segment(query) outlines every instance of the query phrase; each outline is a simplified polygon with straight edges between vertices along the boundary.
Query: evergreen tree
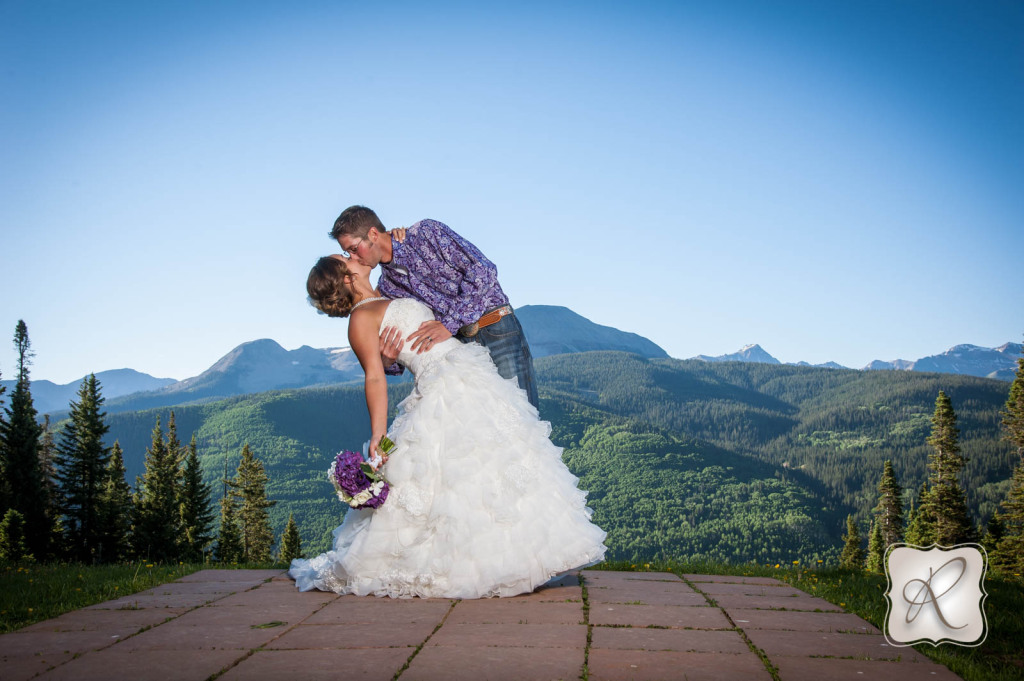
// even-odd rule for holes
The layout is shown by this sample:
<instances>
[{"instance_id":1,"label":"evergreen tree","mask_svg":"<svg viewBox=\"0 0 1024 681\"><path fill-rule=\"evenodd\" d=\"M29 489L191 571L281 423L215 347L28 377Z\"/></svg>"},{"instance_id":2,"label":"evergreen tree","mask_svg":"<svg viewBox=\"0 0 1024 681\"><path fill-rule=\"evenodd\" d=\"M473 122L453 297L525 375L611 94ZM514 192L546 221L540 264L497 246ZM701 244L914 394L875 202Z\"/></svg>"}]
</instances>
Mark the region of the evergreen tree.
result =
<instances>
[{"instance_id":1,"label":"evergreen tree","mask_svg":"<svg viewBox=\"0 0 1024 681\"><path fill-rule=\"evenodd\" d=\"M1001 505L1004 510L1000 517L1003 527L1003 535L998 541L992 563L1001 569L1007 572L1024 575L1024 463L1018 463L1014 470L1011 480L1011 486L1006 498Z\"/></svg>"},{"instance_id":2,"label":"evergreen tree","mask_svg":"<svg viewBox=\"0 0 1024 681\"><path fill-rule=\"evenodd\" d=\"M1005 407L1001 413L1005 439L1015 448L1020 461L1024 463L1024 346L1022 346L1022 355L1017 361L1018 367L1013 380Z\"/></svg>"},{"instance_id":3,"label":"evergreen tree","mask_svg":"<svg viewBox=\"0 0 1024 681\"><path fill-rule=\"evenodd\" d=\"M1022 357L1018 358L1018 366L1003 413L1002 424L1005 438L1015 448L1019 458L1012 475L1010 488L1006 498L1001 505L1004 511L1000 516L1002 535L996 539L992 559L993 565L1010 573L1024 574L1024 348L1022 348Z\"/></svg>"},{"instance_id":4,"label":"evergreen tree","mask_svg":"<svg viewBox=\"0 0 1024 681\"><path fill-rule=\"evenodd\" d=\"M866 562L866 569L872 572L879 573L884 573L884 556L888 546L884 542L883 532L881 522L877 521L873 521L870 529L867 555Z\"/></svg>"},{"instance_id":5,"label":"evergreen tree","mask_svg":"<svg viewBox=\"0 0 1024 681\"><path fill-rule=\"evenodd\" d=\"M213 540L212 533L214 515L211 503L211 490L209 485L203 482L201 465L198 457L195 436L193 435L185 459L182 484L182 496L180 506L183 558L192 561L201 560L207 548Z\"/></svg>"},{"instance_id":6,"label":"evergreen tree","mask_svg":"<svg viewBox=\"0 0 1024 681\"><path fill-rule=\"evenodd\" d=\"M124 466L123 453L119 443L115 441L106 471L106 481L100 497L101 510L100 515L102 529L98 557L103 562L116 562L129 558L131 551L132 520L135 515L131 489L126 480L126 470Z\"/></svg>"},{"instance_id":7,"label":"evergreen tree","mask_svg":"<svg viewBox=\"0 0 1024 681\"><path fill-rule=\"evenodd\" d=\"M81 383L77 396L79 401L71 403L69 420L61 434L57 457L57 478L60 491L64 533L70 558L83 562L92 562L98 549L102 532L100 521L100 497L106 482L109 451L103 444L103 438L109 427L104 421L106 414L100 410L104 402L96 376L92 374Z\"/></svg>"},{"instance_id":8,"label":"evergreen tree","mask_svg":"<svg viewBox=\"0 0 1024 681\"><path fill-rule=\"evenodd\" d=\"M974 532L967 509L964 492L960 484L959 475L967 459L960 454L959 431L956 425L956 416L949 397L940 390L932 420L932 432L927 441L935 450L929 457L929 503L933 506L932 517L934 521L934 541L944 547L975 540Z\"/></svg>"},{"instance_id":9,"label":"evergreen tree","mask_svg":"<svg viewBox=\"0 0 1024 681\"><path fill-rule=\"evenodd\" d=\"M220 526L216 552L217 560L222 563L238 562L244 559L243 552L242 538L237 519L237 502L234 494L228 492L221 498L221 507Z\"/></svg>"},{"instance_id":10,"label":"evergreen tree","mask_svg":"<svg viewBox=\"0 0 1024 681\"><path fill-rule=\"evenodd\" d=\"M10 507L9 491L7 485L7 459L6 448L2 434L6 429L6 421L4 417L4 405L3 396L6 391L6 386L0 385L0 514L5 514ZM2 379L2 372L0 372L0 379Z\"/></svg>"},{"instance_id":11,"label":"evergreen tree","mask_svg":"<svg viewBox=\"0 0 1024 681\"><path fill-rule=\"evenodd\" d=\"M927 483L922 483L917 498L916 506L911 502L910 517L905 535L905 542L917 546L926 547L935 542L933 511L933 506L930 502L931 495Z\"/></svg>"},{"instance_id":12,"label":"evergreen tree","mask_svg":"<svg viewBox=\"0 0 1024 681\"><path fill-rule=\"evenodd\" d=\"M233 493L239 500L238 521L241 534L244 560L251 562L266 562L270 560L274 536L269 521L267 509L275 505L277 501L268 501L266 495L266 484L268 480L262 462L256 458L247 442L243 448L235 479L229 482Z\"/></svg>"},{"instance_id":13,"label":"evergreen tree","mask_svg":"<svg viewBox=\"0 0 1024 681\"><path fill-rule=\"evenodd\" d=\"M15 562L34 559L26 548L25 539L25 526L24 519L21 513L15 509L11 508L5 514L0 524L0 560Z\"/></svg>"},{"instance_id":14,"label":"evergreen tree","mask_svg":"<svg viewBox=\"0 0 1024 681\"><path fill-rule=\"evenodd\" d=\"M39 445L39 464L42 481L44 500L51 526L59 514L59 490L57 484L56 462L57 450L51 427L49 414L45 414Z\"/></svg>"},{"instance_id":15,"label":"evergreen tree","mask_svg":"<svg viewBox=\"0 0 1024 681\"><path fill-rule=\"evenodd\" d=\"M875 524L879 526L881 534L883 546L887 547L902 540L903 529L902 487L896 481L891 460L886 460L883 469L883 474L878 486L879 502L875 509Z\"/></svg>"},{"instance_id":16,"label":"evergreen tree","mask_svg":"<svg viewBox=\"0 0 1024 681\"><path fill-rule=\"evenodd\" d=\"M288 522L281 538L279 552L279 561L288 564L294 559L303 557L301 546L301 539L297 525L294 520L293 514L290 512Z\"/></svg>"},{"instance_id":17,"label":"evergreen tree","mask_svg":"<svg viewBox=\"0 0 1024 681\"><path fill-rule=\"evenodd\" d=\"M847 533L843 536L844 546L840 559L840 567L854 569L860 569L864 563L865 553L861 545L861 536L858 528L851 515L847 516Z\"/></svg>"},{"instance_id":18,"label":"evergreen tree","mask_svg":"<svg viewBox=\"0 0 1024 681\"><path fill-rule=\"evenodd\" d=\"M981 537L980 542L988 554L990 559L990 565L997 568L996 557L997 548L1005 533L1004 525L1001 515L998 511L992 514Z\"/></svg>"},{"instance_id":19,"label":"evergreen tree","mask_svg":"<svg viewBox=\"0 0 1024 681\"><path fill-rule=\"evenodd\" d=\"M170 450L164 436L159 416L152 434L151 446L147 449L143 476L136 479L134 548L137 556L155 561L177 561L179 556L178 545L181 527L181 519L179 506L181 477L180 462L176 453Z\"/></svg>"},{"instance_id":20,"label":"evergreen tree","mask_svg":"<svg viewBox=\"0 0 1024 681\"><path fill-rule=\"evenodd\" d=\"M43 477L39 464L39 438L43 430L37 421L37 412L33 404L30 388L29 370L32 354L26 324L20 319L15 328L14 343L18 356L18 372L9 403L5 408L6 416L0 436L4 443L6 499L9 507L18 510L24 517L26 540L29 551L42 559L48 554L50 529L43 483Z\"/></svg>"}]
</instances>

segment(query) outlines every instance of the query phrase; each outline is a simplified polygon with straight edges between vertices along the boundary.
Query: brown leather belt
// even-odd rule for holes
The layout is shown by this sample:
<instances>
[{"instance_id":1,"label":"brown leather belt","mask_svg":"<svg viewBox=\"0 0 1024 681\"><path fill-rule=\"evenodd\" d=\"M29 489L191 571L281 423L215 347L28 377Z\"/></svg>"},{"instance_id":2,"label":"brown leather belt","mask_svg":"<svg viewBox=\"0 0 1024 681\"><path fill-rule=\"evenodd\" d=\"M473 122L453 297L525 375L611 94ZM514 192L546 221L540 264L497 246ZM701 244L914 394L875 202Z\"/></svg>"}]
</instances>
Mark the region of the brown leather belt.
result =
<instances>
[{"instance_id":1,"label":"brown leather belt","mask_svg":"<svg viewBox=\"0 0 1024 681\"><path fill-rule=\"evenodd\" d=\"M512 314L513 310L510 305L505 305L488 312L482 316L480 318L477 322L478 328L484 328L498 322L505 316Z\"/></svg>"},{"instance_id":2,"label":"brown leather belt","mask_svg":"<svg viewBox=\"0 0 1024 681\"><path fill-rule=\"evenodd\" d=\"M498 322L504 317L513 314L513 310L510 305L505 305L494 309L481 316L478 321L464 326L459 331L459 335L469 338L473 337L478 333L479 329L484 328Z\"/></svg>"}]
</instances>

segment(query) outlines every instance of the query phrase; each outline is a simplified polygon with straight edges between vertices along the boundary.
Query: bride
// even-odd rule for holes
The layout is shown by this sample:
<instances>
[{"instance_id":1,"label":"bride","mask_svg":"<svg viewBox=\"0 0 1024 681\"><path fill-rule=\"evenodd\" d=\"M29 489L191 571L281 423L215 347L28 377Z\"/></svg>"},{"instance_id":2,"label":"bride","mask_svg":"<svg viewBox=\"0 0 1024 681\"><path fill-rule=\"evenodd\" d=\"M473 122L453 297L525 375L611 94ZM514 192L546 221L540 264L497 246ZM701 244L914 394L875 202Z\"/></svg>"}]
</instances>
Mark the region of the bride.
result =
<instances>
[{"instance_id":1,"label":"bride","mask_svg":"<svg viewBox=\"0 0 1024 681\"><path fill-rule=\"evenodd\" d=\"M514 379L501 379L484 346L448 339L401 350L398 360L416 376L413 392L402 401L388 437L396 444L389 459L377 447L387 431L387 388L379 341L381 326L395 326L404 338L434 316L428 307L413 299L385 299L369 283L370 268L339 255L321 258L310 272L306 289L315 308L332 317L350 317L348 336L365 374L365 391L371 426L370 454L383 457L382 471L392 487L387 502L377 510L349 510L334 534L333 549L310 560L294 559L289 573L301 591L316 589L346 594L406 597L473 598L516 595L533 590L558 574L602 561L606 533L591 522L585 493L576 487L578 480L561 461L561 449L549 441L550 425L541 420Z\"/></svg>"}]
</instances>

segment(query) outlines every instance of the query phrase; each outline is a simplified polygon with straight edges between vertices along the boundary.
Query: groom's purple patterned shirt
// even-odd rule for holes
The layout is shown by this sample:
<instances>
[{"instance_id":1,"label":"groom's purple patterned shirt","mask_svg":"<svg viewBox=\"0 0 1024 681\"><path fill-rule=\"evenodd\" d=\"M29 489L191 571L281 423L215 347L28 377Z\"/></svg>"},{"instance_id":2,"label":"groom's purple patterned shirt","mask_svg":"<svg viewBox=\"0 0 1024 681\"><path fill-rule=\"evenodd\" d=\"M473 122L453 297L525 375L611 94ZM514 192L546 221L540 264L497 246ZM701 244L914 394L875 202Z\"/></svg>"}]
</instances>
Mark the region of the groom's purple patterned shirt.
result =
<instances>
[{"instance_id":1,"label":"groom's purple patterned shirt","mask_svg":"<svg viewBox=\"0 0 1024 681\"><path fill-rule=\"evenodd\" d=\"M476 321L486 311L509 303L497 280L497 268L473 245L441 222L425 219L408 228L404 242L392 241L393 255L390 263L381 263L382 273L378 284L382 294L390 298L410 297L419 300L431 308L435 316L454 336L462 326Z\"/></svg>"}]
</instances>

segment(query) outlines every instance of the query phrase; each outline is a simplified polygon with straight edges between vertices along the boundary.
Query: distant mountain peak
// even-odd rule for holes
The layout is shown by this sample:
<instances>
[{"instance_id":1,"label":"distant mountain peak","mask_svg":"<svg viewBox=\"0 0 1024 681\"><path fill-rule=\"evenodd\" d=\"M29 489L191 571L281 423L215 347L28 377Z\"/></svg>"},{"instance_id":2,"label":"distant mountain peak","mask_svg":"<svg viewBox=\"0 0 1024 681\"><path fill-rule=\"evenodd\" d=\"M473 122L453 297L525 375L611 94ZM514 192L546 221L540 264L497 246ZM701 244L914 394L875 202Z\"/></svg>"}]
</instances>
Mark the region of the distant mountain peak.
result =
<instances>
[{"instance_id":1,"label":"distant mountain peak","mask_svg":"<svg viewBox=\"0 0 1024 681\"><path fill-rule=\"evenodd\" d=\"M763 349L760 345L756 344L748 344L735 353L713 357L705 355L701 355L691 358L709 362L722 362L731 361L772 364L781 364L781 362Z\"/></svg>"},{"instance_id":2,"label":"distant mountain peak","mask_svg":"<svg viewBox=\"0 0 1024 681\"><path fill-rule=\"evenodd\" d=\"M922 358L914 361L902 360L882 361L876 359L863 368L867 370L900 370L971 375L1011 381L1016 369L1016 360L1020 356L1022 344L1010 342L995 348L991 348L970 344L955 345L942 353Z\"/></svg>"}]
</instances>

